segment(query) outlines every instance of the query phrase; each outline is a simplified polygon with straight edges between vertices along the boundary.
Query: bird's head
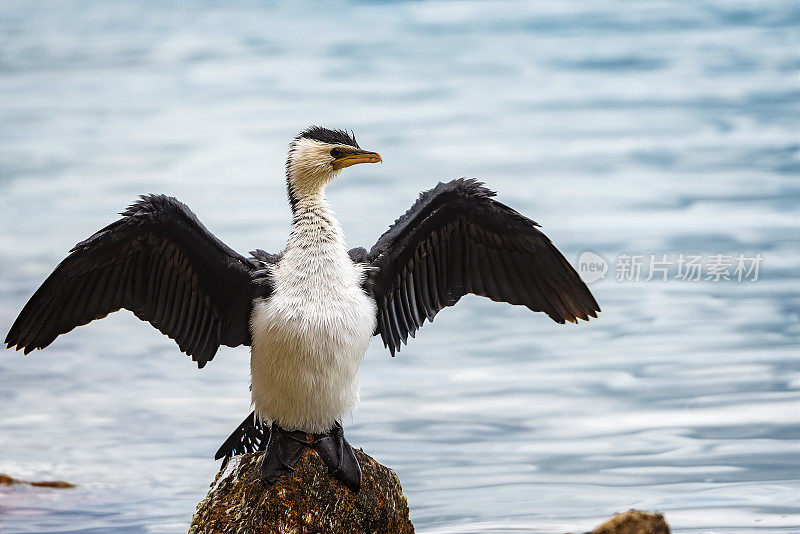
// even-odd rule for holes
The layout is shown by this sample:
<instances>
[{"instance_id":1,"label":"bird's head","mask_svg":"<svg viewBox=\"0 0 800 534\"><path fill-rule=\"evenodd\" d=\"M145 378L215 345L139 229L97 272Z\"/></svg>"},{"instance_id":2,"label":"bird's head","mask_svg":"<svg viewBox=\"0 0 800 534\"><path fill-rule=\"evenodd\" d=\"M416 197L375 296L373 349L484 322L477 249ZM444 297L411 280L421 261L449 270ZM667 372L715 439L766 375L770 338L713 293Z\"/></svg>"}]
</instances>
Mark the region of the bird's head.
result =
<instances>
[{"instance_id":1,"label":"bird's head","mask_svg":"<svg viewBox=\"0 0 800 534\"><path fill-rule=\"evenodd\" d=\"M383 162L379 153L362 150L357 143L353 134L342 130L334 130L316 126L312 126L297 135L290 144L286 165L287 185L290 199L294 205L298 199L319 193L343 168L362 163L372 163Z\"/></svg>"}]
</instances>

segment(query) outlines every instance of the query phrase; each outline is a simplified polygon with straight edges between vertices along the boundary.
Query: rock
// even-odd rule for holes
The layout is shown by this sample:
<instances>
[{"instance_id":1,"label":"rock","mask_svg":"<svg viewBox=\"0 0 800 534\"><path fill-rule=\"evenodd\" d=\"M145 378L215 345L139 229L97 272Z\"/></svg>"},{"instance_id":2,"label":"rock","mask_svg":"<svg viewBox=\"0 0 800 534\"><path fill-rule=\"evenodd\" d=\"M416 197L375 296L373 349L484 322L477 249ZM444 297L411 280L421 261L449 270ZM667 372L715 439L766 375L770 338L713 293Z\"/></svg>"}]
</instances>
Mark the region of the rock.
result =
<instances>
[{"instance_id":1,"label":"rock","mask_svg":"<svg viewBox=\"0 0 800 534\"><path fill-rule=\"evenodd\" d=\"M414 533L414 528L409 519L409 509L396 474L361 451L355 451L364 476L360 492L356 495L328 473L328 468L313 449L306 449L292 472L282 476L270 489L265 489L258 477L262 453L247 454L233 458L225 469L218 473L207 496L198 506L189 530L189 534L221 533L226 534L304 534L345 532L349 534L399 534ZM670 534L669 526L661 514L631 510L614 516L588 534Z\"/></svg>"},{"instance_id":2,"label":"rock","mask_svg":"<svg viewBox=\"0 0 800 534\"><path fill-rule=\"evenodd\" d=\"M75 485L65 481L25 481L16 479L4 473L0 473L0 485L6 485L25 484L38 487L61 488L74 488Z\"/></svg>"},{"instance_id":3,"label":"rock","mask_svg":"<svg viewBox=\"0 0 800 534\"><path fill-rule=\"evenodd\" d=\"M593 530L590 534L670 534L670 530L666 521L662 515L657 513L648 513L630 509L627 513L616 514L610 519Z\"/></svg>"},{"instance_id":4,"label":"rock","mask_svg":"<svg viewBox=\"0 0 800 534\"><path fill-rule=\"evenodd\" d=\"M402 534L413 533L414 529L409 519L409 509L396 474L361 451L355 451L363 473L362 487L356 495L328 473L328 469L314 450L306 449L292 472L282 476L271 488L265 489L259 478L259 467L263 453L247 454L233 458L217 476L207 496L198 506L189 530L190 534L212 533L297 534L344 532L357 534L380 533Z\"/></svg>"}]
</instances>

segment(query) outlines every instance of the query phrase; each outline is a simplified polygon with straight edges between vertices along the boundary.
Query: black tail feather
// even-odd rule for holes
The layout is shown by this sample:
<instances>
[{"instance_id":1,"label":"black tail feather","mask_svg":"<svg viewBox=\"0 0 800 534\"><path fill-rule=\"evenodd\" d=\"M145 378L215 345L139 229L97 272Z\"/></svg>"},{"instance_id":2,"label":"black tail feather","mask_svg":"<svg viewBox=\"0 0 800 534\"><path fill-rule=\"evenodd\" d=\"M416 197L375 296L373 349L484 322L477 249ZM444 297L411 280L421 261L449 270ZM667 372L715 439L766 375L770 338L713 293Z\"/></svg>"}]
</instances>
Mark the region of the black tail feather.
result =
<instances>
[{"instance_id":1,"label":"black tail feather","mask_svg":"<svg viewBox=\"0 0 800 534\"><path fill-rule=\"evenodd\" d=\"M266 450L270 435L270 426L260 421L256 422L255 412L251 412L221 446L216 453L215 459L223 459L221 468L225 467L230 459L234 456L248 453Z\"/></svg>"}]
</instances>

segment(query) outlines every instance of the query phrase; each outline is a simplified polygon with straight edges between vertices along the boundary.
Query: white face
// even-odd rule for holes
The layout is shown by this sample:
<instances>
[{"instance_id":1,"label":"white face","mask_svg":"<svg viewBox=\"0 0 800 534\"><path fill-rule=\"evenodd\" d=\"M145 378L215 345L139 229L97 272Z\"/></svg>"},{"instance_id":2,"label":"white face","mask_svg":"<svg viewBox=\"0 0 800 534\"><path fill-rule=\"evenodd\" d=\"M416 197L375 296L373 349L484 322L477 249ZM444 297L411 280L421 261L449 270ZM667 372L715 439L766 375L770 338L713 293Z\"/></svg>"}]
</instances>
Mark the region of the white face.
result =
<instances>
[{"instance_id":1,"label":"white face","mask_svg":"<svg viewBox=\"0 0 800 534\"><path fill-rule=\"evenodd\" d=\"M300 196L306 196L322 191L327 184L342 171L333 168L334 158L331 154L331 150L338 147L345 147L345 145L336 145L306 138L301 138L293 142L293 147L290 153L290 160L288 170L293 189Z\"/></svg>"}]
</instances>

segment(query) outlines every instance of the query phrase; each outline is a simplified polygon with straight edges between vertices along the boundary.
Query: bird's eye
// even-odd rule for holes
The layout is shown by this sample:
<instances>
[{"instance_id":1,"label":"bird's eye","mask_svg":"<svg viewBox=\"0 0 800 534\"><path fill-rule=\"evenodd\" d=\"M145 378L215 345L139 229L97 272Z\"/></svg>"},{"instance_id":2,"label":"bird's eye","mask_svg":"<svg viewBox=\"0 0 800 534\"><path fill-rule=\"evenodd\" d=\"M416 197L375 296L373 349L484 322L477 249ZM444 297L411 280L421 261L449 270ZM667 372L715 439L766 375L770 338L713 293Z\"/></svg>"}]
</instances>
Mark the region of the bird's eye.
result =
<instances>
[{"instance_id":1,"label":"bird's eye","mask_svg":"<svg viewBox=\"0 0 800 534\"><path fill-rule=\"evenodd\" d=\"M330 151L330 155L335 159L340 157L341 155L341 150L338 148L334 148Z\"/></svg>"}]
</instances>

